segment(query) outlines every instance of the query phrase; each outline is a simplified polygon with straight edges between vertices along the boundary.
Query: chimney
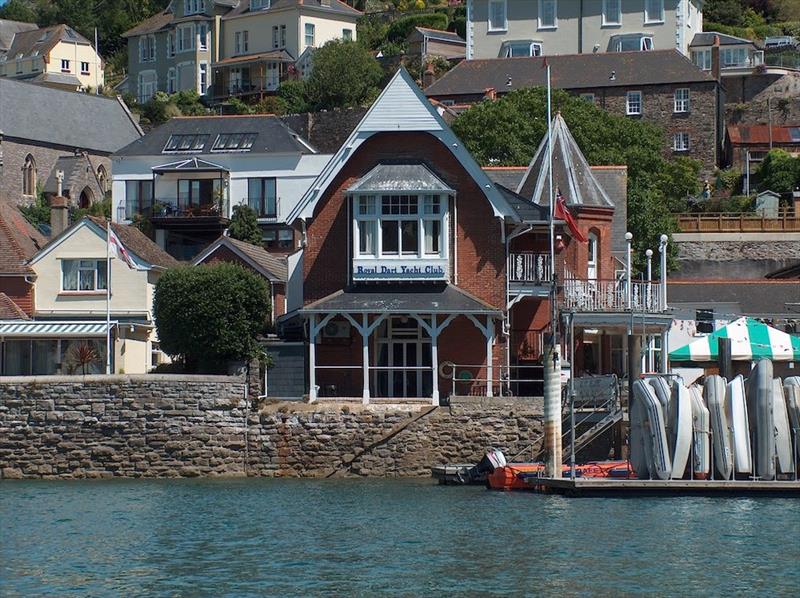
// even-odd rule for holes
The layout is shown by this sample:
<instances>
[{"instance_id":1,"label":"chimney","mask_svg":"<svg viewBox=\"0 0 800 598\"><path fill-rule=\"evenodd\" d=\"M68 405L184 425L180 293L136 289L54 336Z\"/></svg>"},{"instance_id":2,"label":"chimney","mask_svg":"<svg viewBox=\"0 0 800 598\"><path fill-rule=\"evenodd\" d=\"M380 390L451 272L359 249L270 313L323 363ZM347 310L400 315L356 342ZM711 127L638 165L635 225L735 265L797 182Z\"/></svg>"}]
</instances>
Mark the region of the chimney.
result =
<instances>
[{"instance_id":1,"label":"chimney","mask_svg":"<svg viewBox=\"0 0 800 598\"><path fill-rule=\"evenodd\" d=\"M484 100L493 101L495 101L497 97L496 90L495 88L491 87L484 89Z\"/></svg>"},{"instance_id":2,"label":"chimney","mask_svg":"<svg viewBox=\"0 0 800 598\"><path fill-rule=\"evenodd\" d=\"M718 82L721 81L720 47L720 39L718 35L714 35L714 42L711 51L711 63L712 75Z\"/></svg>"},{"instance_id":3,"label":"chimney","mask_svg":"<svg viewBox=\"0 0 800 598\"><path fill-rule=\"evenodd\" d=\"M67 199L63 197L60 195L52 197L50 205L50 214L51 238L56 237L68 227L69 221L69 212Z\"/></svg>"},{"instance_id":4,"label":"chimney","mask_svg":"<svg viewBox=\"0 0 800 598\"><path fill-rule=\"evenodd\" d=\"M423 89L428 87L434 83L436 79L435 71L432 63L429 63L426 68L423 74Z\"/></svg>"}]
</instances>

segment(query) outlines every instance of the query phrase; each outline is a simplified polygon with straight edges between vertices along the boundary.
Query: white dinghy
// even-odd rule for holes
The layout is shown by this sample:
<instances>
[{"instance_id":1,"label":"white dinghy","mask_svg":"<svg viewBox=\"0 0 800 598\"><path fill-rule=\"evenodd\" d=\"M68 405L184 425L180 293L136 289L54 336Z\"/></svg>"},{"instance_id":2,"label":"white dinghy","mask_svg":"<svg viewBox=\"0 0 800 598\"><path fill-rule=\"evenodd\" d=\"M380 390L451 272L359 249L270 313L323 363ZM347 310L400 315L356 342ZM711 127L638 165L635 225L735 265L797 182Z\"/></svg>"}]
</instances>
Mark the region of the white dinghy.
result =
<instances>
[{"instance_id":1,"label":"white dinghy","mask_svg":"<svg viewBox=\"0 0 800 598\"><path fill-rule=\"evenodd\" d=\"M751 474L751 451L749 425L749 421L746 402L744 378L738 374L728 385L725 403L726 418L729 424L732 446L733 467L735 473L746 474Z\"/></svg>"},{"instance_id":2,"label":"white dinghy","mask_svg":"<svg viewBox=\"0 0 800 598\"><path fill-rule=\"evenodd\" d=\"M635 400L641 401L645 411L647 420L645 428L645 443L650 445L651 453L649 468L652 477L663 480L669 479L672 469L665 429L665 418L659 401L651 387L642 380L638 380L633 383Z\"/></svg>"},{"instance_id":3,"label":"white dinghy","mask_svg":"<svg viewBox=\"0 0 800 598\"><path fill-rule=\"evenodd\" d=\"M709 411L715 466L717 472L724 481L731 478L733 471L731 439L729 424L725 410L725 397L727 390L727 381L722 376L712 375L706 378L704 385L704 398Z\"/></svg>"},{"instance_id":4,"label":"white dinghy","mask_svg":"<svg viewBox=\"0 0 800 598\"><path fill-rule=\"evenodd\" d=\"M647 419L643 401L637 397L636 391L631 402L629 415L630 419L630 430L629 445L631 466L636 475L640 479L649 479L651 476L650 472L651 452L649 440L649 434L646 429Z\"/></svg>"},{"instance_id":5,"label":"white dinghy","mask_svg":"<svg viewBox=\"0 0 800 598\"><path fill-rule=\"evenodd\" d=\"M767 359L761 359L755 365L748 380L747 397L747 405L755 467L757 476L764 480L773 480L775 476L775 430L773 412L773 371L772 362Z\"/></svg>"},{"instance_id":6,"label":"white dinghy","mask_svg":"<svg viewBox=\"0 0 800 598\"><path fill-rule=\"evenodd\" d=\"M795 459L796 466L800 466L800 385L793 385L787 384L788 378L784 383L784 388L790 427L792 432L793 452Z\"/></svg>"},{"instance_id":7,"label":"white dinghy","mask_svg":"<svg viewBox=\"0 0 800 598\"><path fill-rule=\"evenodd\" d=\"M692 443L692 424L693 416L690 392L680 381L676 385L676 392L670 404L670 412L669 417L674 449L672 456L672 479L683 479L691 451Z\"/></svg>"},{"instance_id":8,"label":"white dinghy","mask_svg":"<svg viewBox=\"0 0 800 598\"><path fill-rule=\"evenodd\" d=\"M669 381L663 377L659 376L651 376L646 380L653 390L661 405L663 414L666 418L665 425L665 430L669 446L669 453L672 454L674 449L671 433L669 417L670 411L670 405L672 401L673 393L673 389Z\"/></svg>"},{"instance_id":9,"label":"white dinghy","mask_svg":"<svg viewBox=\"0 0 800 598\"><path fill-rule=\"evenodd\" d=\"M784 395L783 387L780 378L775 378L773 382L773 413L775 429L775 441L777 457L777 464L779 472L785 474L794 473L795 468L792 443L792 439L786 401Z\"/></svg>"},{"instance_id":10,"label":"white dinghy","mask_svg":"<svg viewBox=\"0 0 800 598\"><path fill-rule=\"evenodd\" d=\"M710 460L710 414L703 401L702 392L698 386L694 385L689 389L692 403L693 429L692 454L692 471L694 479L707 479L709 474L711 465Z\"/></svg>"}]
</instances>

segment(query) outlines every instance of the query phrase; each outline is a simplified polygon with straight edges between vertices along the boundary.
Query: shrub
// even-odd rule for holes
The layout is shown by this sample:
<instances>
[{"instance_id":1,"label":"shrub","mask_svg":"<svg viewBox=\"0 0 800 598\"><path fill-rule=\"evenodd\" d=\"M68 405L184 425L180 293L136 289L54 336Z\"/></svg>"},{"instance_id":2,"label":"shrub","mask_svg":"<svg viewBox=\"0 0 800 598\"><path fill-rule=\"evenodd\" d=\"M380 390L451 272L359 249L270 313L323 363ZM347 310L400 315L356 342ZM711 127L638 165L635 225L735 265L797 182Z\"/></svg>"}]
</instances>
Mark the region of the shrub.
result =
<instances>
[{"instance_id":1,"label":"shrub","mask_svg":"<svg viewBox=\"0 0 800 598\"><path fill-rule=\"evenodd\" d=\"M386 36L387 40L391 42L402 42L412 32L415 27L422 27L443 30L447 30L449 20L446 14L440 13L425 13L421 14L409 15L398 19L389 26Z\"/></svg>"},{"instance_id":2,"label":"shrub","mask_svg":"<svg viewBox=\"0 0 800 598\"><path fill-rule=\"evenodd\" d=\"M256 245L261 245L262 241L262 233L257 221L257 214L253 209L246 205L238 205L233 208L232 218L228 230L230 237L239 240Z\"/></svg>"}]
</instances>

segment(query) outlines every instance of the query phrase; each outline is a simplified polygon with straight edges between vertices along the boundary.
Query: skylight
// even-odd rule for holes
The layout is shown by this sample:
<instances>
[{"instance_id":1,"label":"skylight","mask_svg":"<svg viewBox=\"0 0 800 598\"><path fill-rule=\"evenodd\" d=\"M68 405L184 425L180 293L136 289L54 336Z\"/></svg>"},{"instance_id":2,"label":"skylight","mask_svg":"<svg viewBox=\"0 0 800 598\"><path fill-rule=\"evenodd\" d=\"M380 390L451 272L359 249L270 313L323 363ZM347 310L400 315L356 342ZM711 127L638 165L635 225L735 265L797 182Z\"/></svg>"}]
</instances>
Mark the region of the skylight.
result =
<instances>
[{"instance_id":1,"label":"skylight","mask_svg":"<svg viewBox=\"0 0 800 598\"><path fill-rule=\"evenodd\" d=\"M163 150L164 153L173 152L185 152L202 151L210 135L205 134L187 135L183 134L181 135L171 135Z\"/></svg>"},{"instance_id":2,"label":"skylight","mask_svg":"<svg viewBox=\"0 0 800 598\"><path fill-rule=\"evenodd\" d=\"M231 133L229 134L220 134L215 141L211 151L215 152L236 151L250 151L257 136L257 133Z\"/></svg>"}]
</instances>

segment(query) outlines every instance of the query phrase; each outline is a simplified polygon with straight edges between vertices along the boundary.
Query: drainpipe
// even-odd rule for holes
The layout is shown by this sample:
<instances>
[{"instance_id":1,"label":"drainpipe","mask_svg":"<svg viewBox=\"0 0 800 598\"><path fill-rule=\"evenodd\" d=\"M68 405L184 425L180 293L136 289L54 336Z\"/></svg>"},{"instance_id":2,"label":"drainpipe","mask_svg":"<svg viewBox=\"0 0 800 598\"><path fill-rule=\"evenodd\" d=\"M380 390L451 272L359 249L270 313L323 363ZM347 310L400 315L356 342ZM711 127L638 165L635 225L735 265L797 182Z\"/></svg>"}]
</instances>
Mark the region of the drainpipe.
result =
<instances>
[{"instance_id":1,"label":"drainpipe","mask_svg":"<svg viewBox=\"0 0 800 598\"><path fill-rule=\"evenodd\" d=\"M579 7L578 33L578 54L583 54L583 14L584 0L580 0Z\"/></svg>"}]
</instances>

